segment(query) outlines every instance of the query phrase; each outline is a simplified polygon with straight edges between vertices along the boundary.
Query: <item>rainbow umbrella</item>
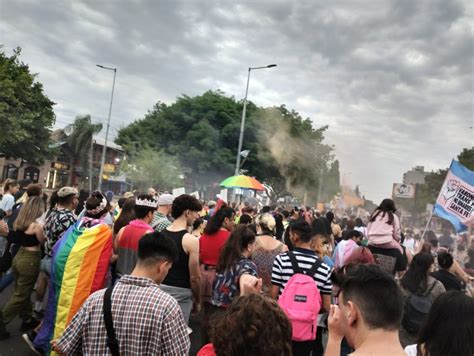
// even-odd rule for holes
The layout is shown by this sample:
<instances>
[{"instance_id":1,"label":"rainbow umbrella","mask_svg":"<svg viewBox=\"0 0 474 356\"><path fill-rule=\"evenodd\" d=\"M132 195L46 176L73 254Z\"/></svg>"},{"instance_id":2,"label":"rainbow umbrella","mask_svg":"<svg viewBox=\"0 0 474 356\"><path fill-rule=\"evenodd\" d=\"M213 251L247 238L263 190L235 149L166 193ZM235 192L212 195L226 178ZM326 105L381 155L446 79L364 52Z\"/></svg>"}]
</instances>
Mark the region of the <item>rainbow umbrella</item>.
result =
<instances>
[{"instance_id":1,"label":"rainbow umbrella","mask_svg":"<svg viewBox=\"0 0 474 356\"><path fill-rule=\"evenodd\" d=\"M265 189L263 185L258 181L255 178L243 175L239 175L237 176L232 176L227 178L220 183L220 186L227 188L242 188L255 190L260 191L264 191Z\"/></svg>"}]
</instances>

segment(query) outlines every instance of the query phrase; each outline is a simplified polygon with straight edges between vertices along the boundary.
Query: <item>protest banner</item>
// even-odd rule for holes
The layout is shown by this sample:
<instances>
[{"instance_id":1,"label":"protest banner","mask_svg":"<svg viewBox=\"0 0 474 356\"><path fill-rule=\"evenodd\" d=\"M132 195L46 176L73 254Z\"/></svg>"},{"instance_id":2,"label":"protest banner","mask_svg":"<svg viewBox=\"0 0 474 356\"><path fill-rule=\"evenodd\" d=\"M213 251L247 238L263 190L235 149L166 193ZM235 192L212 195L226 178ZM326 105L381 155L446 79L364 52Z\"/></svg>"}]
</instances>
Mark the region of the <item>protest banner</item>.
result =
<instances>
[{"instance_id":1,"label":"protest banner","mask_svg":"<svg viewBox=\"0 0 474 356\"><path fill-rule=\"evenodd\" d=\"M453 160L442 187L435 204L433 213L438 216L451 222L458 233L465 231L474 224L474 172L469 170L458 162Z\"/></svg>"}]
</instances>

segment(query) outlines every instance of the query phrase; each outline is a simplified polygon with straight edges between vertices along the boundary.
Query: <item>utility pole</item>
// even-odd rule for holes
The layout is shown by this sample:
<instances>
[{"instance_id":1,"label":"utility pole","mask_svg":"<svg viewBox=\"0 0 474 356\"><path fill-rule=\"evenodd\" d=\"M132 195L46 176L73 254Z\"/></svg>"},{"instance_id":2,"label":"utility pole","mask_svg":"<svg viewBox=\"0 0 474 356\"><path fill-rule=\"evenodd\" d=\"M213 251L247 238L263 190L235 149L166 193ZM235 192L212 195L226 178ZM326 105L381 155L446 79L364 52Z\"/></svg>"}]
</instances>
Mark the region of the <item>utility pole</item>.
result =
<instances>
[{"instance_id":1,"label":"utility pole","mask_svg":"<svg viewBox=\"0 0 474 356\"><path fill-rule=\"evenodd\" d=\"M112 70L114 73L112 89L110 102L109 109L108 120L106 130L105 142L103 148L101 160L99 176L98 189L100 191L102 190L103 172L104 167L105 163L106 154L110 124L111 117L111 113L113 101L115 82L117 70L117 68L106 67L101 65L97 65L97 67L108 70Z\"/></svg>"}]
</instances>

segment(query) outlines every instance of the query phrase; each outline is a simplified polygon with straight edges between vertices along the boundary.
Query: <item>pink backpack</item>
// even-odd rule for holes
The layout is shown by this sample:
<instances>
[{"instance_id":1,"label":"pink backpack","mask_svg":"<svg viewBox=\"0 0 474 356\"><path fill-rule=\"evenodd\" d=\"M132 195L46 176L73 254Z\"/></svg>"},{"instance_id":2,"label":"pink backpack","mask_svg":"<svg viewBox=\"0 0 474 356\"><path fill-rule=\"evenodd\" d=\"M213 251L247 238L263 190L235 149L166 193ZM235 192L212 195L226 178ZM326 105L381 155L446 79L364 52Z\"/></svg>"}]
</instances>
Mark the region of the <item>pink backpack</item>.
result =
<instances>
[{"instance_id":1,"label":"pink backpack","mask_svg":"<svg viewBox=\"0 0 474 356\"><path fill-rule=\"evenodd\" d=\"M293 268L294 274L287 283L278 301L279 306L282 308L292 324L292 340L300 342L314 340L316 339L317 325L317 318L321 307L322 301L320 293L316 283L313 277L322 261L318 259L307 273L302 272L298 265L297 260L293 252L288 252L288 256L292 264Z\"/></svg>"}]
</instances>

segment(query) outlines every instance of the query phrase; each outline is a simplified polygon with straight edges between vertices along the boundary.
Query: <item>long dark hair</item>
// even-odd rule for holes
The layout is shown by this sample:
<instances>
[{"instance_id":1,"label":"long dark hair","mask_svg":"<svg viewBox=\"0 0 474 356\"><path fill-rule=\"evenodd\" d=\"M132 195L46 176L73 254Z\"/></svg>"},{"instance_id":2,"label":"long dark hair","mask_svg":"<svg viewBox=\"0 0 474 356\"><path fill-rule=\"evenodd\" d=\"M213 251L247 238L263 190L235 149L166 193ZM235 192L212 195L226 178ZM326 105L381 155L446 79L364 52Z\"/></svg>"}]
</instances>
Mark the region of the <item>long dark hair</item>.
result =
<instances>
[{"instance_id":1,"label":"long dark hair","mask_svg":"<svg viewBox=\"0 0 474 356\"><path fill-rule=\"evenodd\" d=\"M437 240L437 237L434 231L433 230L430 230L426 231L424 238L425 241L430 242L428 241L435 239L433 240Z\"/></svg>"},{"instance_id":2,"label":"long dark hair","mask_svg":"<svg viewBox=\"0 0 474 356\"><path fill-rule=\"evenodd\" d=\"M230 219L234 216L235 212L232 208L226 206L221 208L211 217L211 218L206 226L205 230L204 231L205 234L210 235L215 234L222 226L226 217Z\"/></svg>"},{"instance_id":3,"label":"long dark hair","mask_svg":"<svg viewBox=\"0 0 474 356\"><path fill-rule=\"evenodd\" d=\"M89 196L89 192L81 189L79 192L79 195L78 204L75 211L75 214L78 215L81 213L84 208L84 205L87 200Z\"/></svg>"},{"instance_id":4,"label":"long dark hair","mask_svg":"<svg viewBox=\"0 0 474 356\"><path fill-rule=\"evenodd\" d=\"M328 211L324 217L326 226L326 232L327 236L331 236L332 234L332 224L334 221L334 214L332 211Z\"/></svg>"},{"instance_id":5,"label":"long dark hair","mask_svg":"<svg viewBox=\"0 0 474 356\"><path fill-rule=\"evenodd\" d=\"M129 223L136 218L134 211L135 202L135 198L131 196L131 198L126 199L124 203L123 204L122 209L119 216L115 222L113 228L114 235L118 234L121 228L129 224Z\"/></svg>"},{"instance_id":6,"label":"long dark hair","mask_svg":"<svg viewBox=\"0 0 474 356\"><path fill-rule=\"evenodd\" d=\"M474 354L474 345L473 341L474 331L474 324L472 318L474 314L474 300L463 293L459 291L452 290L438 296L433 303L426 320L419 333L417 344L418 354L422 354L426 356L443 356L447 355L466 356L470 356ZM424 346L423 354L420 349L420 345Z\"/></svg>"},{"instance_id":7,"label":"long dark hair","mask_svg":"<svg viewBox=\"0 0 474 356\"><path fill-rule=\"evenodd\" d=\"M430 268L434 262L434 259L432 255L426 252L420 252L414 256L411 262L407 271L404 275L401 280L401 284L404 289L416 294L417 293L423 293L428 287L427 283L428 277L428 273Z\"/></svg>"},{"instance_id":8,"label":"long dark hair","mask_svg":"<svg viewBox=\"0 0 474 356\"><path fill-rule=\"evenodd\" d=\"M255 232L253 231L245 225L238 225L230 235L228 239L221 250L216 268L217 273L222 273L231 268L240 258L245 249L251 244L255 242L256 236Z\"/></svg>"},{"instance_id":9,"label":"long dark hair","mask_svg":"<svg viewBox=\"0 0 474 356\"><path fill-rule=\"evenodd\" d=\"M49 205L48 216L51 212L56 206L58 202L58 192L59 190L57 189L52 192L50 197L49 200Z\"/></svg>"},{"instance_id":10,"label":"long dark hair","mask_svg":"<svg viewBox=\"0 0 474 356\"><path fill-rule=\"evenodd\" d=\"M276 240L282 241L284 230L283 219L282 214L276 214L274 217L276 225L275 226L275 237L278 239Z\"/></svg>"},{"instance_id":11,"label":"long dark hair","mask_svg":"<svg viewBox=\"0 0 474 356\"><path fill-rule=\"evenodd\" d=\"M383 219L387 213L388 215L388 219L387 224L392 225L394 220L394 216L393 216L397 209L396 208L394 201L391 199L384 199L379 206L375 210L372 214L370 218L370 222L371 222L375 221L377 217L381 214Z\"/></svg>"}]
</instances>

